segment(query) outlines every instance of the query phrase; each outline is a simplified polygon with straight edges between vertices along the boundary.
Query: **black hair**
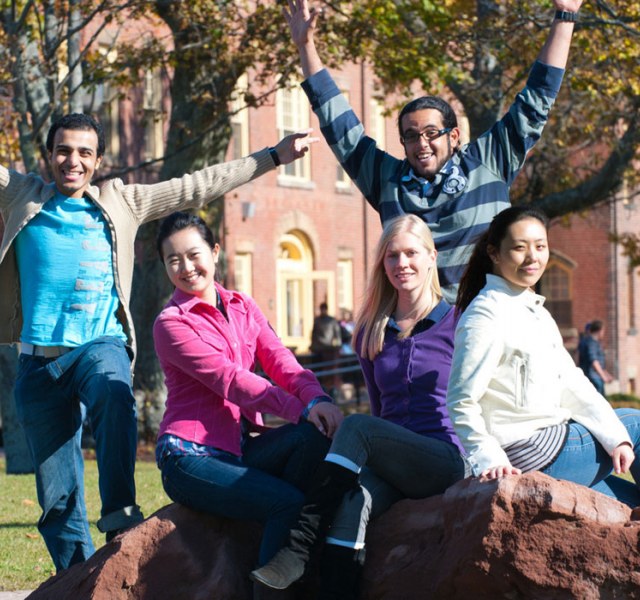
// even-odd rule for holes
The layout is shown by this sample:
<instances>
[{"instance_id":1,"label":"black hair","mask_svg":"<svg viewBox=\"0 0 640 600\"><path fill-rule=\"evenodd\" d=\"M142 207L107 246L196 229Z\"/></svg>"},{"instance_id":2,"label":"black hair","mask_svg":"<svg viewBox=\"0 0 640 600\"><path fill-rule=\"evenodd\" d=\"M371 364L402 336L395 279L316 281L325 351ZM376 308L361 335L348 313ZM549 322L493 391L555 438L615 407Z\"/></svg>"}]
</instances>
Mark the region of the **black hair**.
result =
<instances>
[{"instance_id":1,"label":"black hair","mask_svg":"<svg viewBox=\"0 0 640 600\"><path fill-rule=\"evenodd\" d=\"M603 321L599 320L594 320L589 323L589 327L588 332L591 333L597 333L603 329L604 325Z\"/></svg>"},{"instance_id":2,"label":"black hair","mask_svg":"<svg viewBox=\"0 0 640 600\"><path fill-rule=\"evenodd\" d=\"M159 227L156 243L156 247L161 261L164 261L162 246L165 240L173 234L179 231L190 228L196 229L202 238L213 251L217 243L212 231L201 217L185 212L175 212L164 219L161 223Z\"/></svg>"},{"instance_id":3,"label":"black hair","mask_svg":"<svg viewBox=\"0 0 640 600\"><path fill-rule=\"evenodd\" d=\"M52 124L48 132L46 143L46 147L49 152L53 152L55 135L59 129L73 130L92 131L96 133L98 139L97 156L100 157L104 155L105 149L105 137L104 130L100 122L93 117L89 115L81 113L72 113L62 117Z\"/></svg>"},{"instance_id":4,"label":"black hair","mask_svg":"<svg viewBox=\"0 0 640 600\"><path fill-rule=\"evenodd\" d=\"M404 137L402 129L402 119L404 115L425 109L433 109L437 110L442 114L443 126L446 128L453 128L458 126L457 117L451 105L441 98L436 96L422 96L411 101L403 107L398 116L398 127L400 138Z\"/></svg>"},{"instance_id":5,"label":"black hair","mask_svg":"<svg viewBox=\"0 0 640 600\"><path fill-rule=\"evenodd\" d=\"M530 206L524 205L510 207L495 215L488 229L480 238L476 244L466 269L460 281L456 303L458 312L462 313L484 286L486 282L486 275L493 273L493 263L489 254L489 247L498 248L506 236L509 228L512 224L528 218L536 219L548 230L548 218L542 211Z\"/></svg>"}]
</instances>

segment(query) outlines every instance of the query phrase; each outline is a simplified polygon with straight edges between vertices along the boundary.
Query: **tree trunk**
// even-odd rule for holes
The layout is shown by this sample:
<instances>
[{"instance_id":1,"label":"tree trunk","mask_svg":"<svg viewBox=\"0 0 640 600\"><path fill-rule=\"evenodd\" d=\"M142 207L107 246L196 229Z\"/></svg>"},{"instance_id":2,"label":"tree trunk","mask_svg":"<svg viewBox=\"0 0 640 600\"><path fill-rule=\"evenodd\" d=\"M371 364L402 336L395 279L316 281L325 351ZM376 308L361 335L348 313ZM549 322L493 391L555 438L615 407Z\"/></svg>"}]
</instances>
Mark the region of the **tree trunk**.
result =
<instances>
[{"instance_id":1,"label":"tree trunk","mask_svg":"<svg viewBox=\"0 0 640 600\"><path fill-rule=\"evenodd\" d=\"M152 327L156 317L168 299L172 291L163 266L159 260L155 251L155 240L159 223L155 221L145 225L140 229L136 240L137 258L134 270L131 309L135 322L138 350L136 362L134 385L138 411L139 436L142 441L151 442L155 439L163 412L166 393L163 374L154 348Z\"/></svg>"},{"instance_id":2,"label":"tree trunk","mask_svg":"<svg viewBox=\"0 0 640 600\"><path fill-rule=\"evenodd\" d=\"M181 47L197 47L202 32L198 25L181 18L181 7L171 2L155 2L157 11L172 30L176 50L173 81L171 87L171 115L167 141L167 153L170 157L164 161L160 175L160 181L178 177L223 160L229 138L228 103L236 78L228 71L228 65L217 62L215 52L202 46L199 51L180 51ZM142 226L137 237L137 257L133 280L132 309L137 333L138 351L134 384L138 405L141 438L149 441L154 438L163 412L166 395L163 376L154 348L152 333L153 323L173 291L154 247L159 223L153 222Z\"/></svg>"}]
</instances>

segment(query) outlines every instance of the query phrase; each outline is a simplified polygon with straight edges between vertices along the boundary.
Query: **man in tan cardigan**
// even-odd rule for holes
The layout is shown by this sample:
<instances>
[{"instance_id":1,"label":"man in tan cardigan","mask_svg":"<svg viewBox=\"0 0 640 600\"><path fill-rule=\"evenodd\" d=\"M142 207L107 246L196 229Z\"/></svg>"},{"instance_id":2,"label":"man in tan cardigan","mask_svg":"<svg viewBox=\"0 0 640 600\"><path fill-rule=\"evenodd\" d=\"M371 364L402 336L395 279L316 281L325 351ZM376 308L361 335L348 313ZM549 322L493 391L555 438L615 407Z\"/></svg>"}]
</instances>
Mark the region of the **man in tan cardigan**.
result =
<instances>
[{"instance_id":1,"label":"man in tan cardigan","mask_svg":"<svg viewBox=\"0 0 640 600\"><path fill-rule=\"evenodd\" d=\"M37 175L24 175L0 166L0 213L6 225L0 249L0 343L20 343L21 352L15 390L17 412L26 434L35 468L38 499L43 511L38 526L58 571L89 557L94 552L84 502L83 462L80 444L81 425L85 414L89 417L96 442L102 509L98 526L109 538L143 520L135 499L134 475L137 427L130 365L135 353L135 334L129 307L134 259L134 240L139 226L179 209L198 208L266 172L303 156L313 141L306 132L285 137L278 144L241 159L208 167L189 175L151 185L126 185L119 179L109 180L97 187L90 183L102 160L105 146L103 127L90 116L71 113L53 124L46 139L54 182L47 183Z\"/></svg>"}]
</instances>

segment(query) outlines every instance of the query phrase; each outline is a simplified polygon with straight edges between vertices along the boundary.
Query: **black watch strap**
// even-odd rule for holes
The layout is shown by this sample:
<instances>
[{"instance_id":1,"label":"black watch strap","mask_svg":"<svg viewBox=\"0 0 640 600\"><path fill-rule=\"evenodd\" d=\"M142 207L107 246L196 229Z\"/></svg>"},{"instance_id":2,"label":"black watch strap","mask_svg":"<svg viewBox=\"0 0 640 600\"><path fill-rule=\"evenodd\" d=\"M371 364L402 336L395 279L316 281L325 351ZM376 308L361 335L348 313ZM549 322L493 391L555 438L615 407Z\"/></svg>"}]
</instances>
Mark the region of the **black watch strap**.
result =
<instances>
[{"instance_id":1,"label":"black watch strap","mask_svg":"<svg viewBox=\"0 0 640 600\"><path fill-rule=\"evenodd\" d=\"M274 147L269 147L269 153L276 167L280 166L281 162L277 152Z\"/></svg>"},{"instance_id":2,"label":"black watch strap","mask_svg":"<svg viewBox=\"0 0 640 600\"><path fill-rule=\"evenodd\" d=\"M561 10L557 10L554 16L554 20L556 20L576 23L578 20L578 12L573 12Z\"/></svg>"}]
</instances>

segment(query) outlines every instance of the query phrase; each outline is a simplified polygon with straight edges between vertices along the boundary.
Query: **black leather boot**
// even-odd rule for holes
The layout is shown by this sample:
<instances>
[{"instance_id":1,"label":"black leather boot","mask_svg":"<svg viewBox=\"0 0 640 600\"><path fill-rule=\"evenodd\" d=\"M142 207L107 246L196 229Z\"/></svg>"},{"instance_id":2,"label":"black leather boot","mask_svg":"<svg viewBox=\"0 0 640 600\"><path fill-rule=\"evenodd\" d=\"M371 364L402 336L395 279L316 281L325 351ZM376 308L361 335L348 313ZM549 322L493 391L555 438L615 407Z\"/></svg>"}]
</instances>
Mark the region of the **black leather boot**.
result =
<instances>
[{"instance_id":1,"label":"black leather boot","mask_svg":"<svg viewBox=\"0 0 640 600\"><path fill-rule=\"evenodd\" d=\"M296 526L291 530L287 544L265 565L251 572L252 579L274 589L285 589L302 577L312 551L320 540L324 538L334 516L345 494L357 485L358 474L331 462L324 462L318 469L315 482L306 497L305 504L300 513Z\"/></svg>"},{"instance_id":2,"label":"black leather boot","mask_svg":"<svg viewBox=\"0 0 640 600\"><path fill-rule=\"evenodd\" d=\"M358 600L360 584L364 562L365 552L364 548L360 550L330 544L326 544L323 549L320 564L320 589L317 600Z\"/></svg>"}]
</instances>

